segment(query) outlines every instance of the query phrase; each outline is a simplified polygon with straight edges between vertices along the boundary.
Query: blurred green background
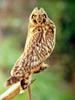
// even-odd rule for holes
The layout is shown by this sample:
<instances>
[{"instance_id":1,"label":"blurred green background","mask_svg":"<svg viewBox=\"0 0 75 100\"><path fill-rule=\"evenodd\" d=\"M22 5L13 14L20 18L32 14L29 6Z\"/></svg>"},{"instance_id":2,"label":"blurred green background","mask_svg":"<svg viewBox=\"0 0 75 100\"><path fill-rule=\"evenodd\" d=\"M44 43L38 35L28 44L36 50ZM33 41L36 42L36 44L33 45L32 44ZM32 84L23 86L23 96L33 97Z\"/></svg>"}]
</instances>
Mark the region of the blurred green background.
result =
<instances>
[{"instance_id":1,"label":"blurred green background","mask_svg":"<svg viewBox=\"0 0 75 100\"><path fill-rule=\"evenodd\" d=\"M27 34L28 19L31 12L36 6L39 7L43 7L46 11L51 19L54 21L57 28L57 32L56 45L55 49L50 57L51 58L48 58L46 62L48 63L50 67L46 70L45 71L35 75L33 75L33 79L36 78L36 80L32 86L32 94L33 100L75 100L75 2L72 0L73 1L67 0L0 0L0 94L4 92L4 91L8 89L4 87L4 83L9 76L10 76L10 71L15 62L21 54L23 51L24 46ZM27 92L26 92L23 94L19 95L14 98L14 100L27 100L28 96Z\"/></svg>"}]
</instances>

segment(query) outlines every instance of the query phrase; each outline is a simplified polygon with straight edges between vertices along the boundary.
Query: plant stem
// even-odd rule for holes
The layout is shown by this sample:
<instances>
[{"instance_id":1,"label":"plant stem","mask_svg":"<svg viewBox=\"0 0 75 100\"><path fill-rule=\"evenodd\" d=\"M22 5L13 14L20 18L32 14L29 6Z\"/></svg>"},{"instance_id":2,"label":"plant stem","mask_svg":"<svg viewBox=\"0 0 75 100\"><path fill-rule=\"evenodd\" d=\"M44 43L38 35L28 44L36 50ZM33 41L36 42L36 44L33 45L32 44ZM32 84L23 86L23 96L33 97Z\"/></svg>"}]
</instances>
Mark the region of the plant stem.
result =
<instances>
[{"instance_id":1,"label":"plant stem","mask_svg":"<svg viewBox=\"0 0 75 100\"><path fill-rule=\"evenodd\" d=\"M32 100L31 88L32 87L28 86L28 90L29 100Z\"/></svg>"}]
</instances>

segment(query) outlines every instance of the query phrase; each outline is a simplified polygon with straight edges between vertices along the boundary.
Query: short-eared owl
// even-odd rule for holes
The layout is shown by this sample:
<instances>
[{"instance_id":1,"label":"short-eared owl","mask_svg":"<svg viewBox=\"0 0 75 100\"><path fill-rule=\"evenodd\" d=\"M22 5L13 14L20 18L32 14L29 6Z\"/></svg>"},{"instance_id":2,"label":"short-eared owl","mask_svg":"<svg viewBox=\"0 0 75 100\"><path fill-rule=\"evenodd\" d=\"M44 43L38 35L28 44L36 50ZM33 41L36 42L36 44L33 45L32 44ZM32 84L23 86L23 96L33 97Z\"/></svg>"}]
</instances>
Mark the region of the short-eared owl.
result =
<instances>
[{"instance_id":1,"label":"short-eared owl","mask_svg":"<svg viewBox=\"0 0 75 100\"><path fill-rule=\"evenodd\" d=\"M48 16L46 13L43 8L37 9L39 8L35 8L32 12L29 19L28 32L28 34L25 47L23 52L22 54L16 62L13 67L11 71L11 75L9 79L7 80L6 85L7 86L11 85L15 83L20 82L21 85L24 90L28 85L29 83L29 79L30 77L33 73L37 73L45 69L46 67L47 69L47 64L44 63L44 62L51 54L55 46L56 30L55 24L53 22Z\"/></svg>"}]
</instances>

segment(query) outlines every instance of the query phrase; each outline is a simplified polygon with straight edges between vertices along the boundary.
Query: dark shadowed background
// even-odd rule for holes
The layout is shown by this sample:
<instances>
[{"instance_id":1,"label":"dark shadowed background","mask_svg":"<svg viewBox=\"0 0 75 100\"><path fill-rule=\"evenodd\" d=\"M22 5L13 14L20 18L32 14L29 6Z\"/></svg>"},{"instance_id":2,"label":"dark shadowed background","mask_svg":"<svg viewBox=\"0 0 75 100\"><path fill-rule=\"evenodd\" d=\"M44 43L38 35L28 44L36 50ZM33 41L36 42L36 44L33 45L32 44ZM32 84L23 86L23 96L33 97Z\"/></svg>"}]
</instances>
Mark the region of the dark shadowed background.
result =
<instances>
[{"instance_id":1,"label":"dark shadowed background","mask_svg":"<svg viewBox=\"0 0 75 100\"><path fill-rule=\"evenodd\" d=\"M10 75L10 71L15 62L21 54L23 51L27 34L28 20L30 14L34 7L43 7L46 11L51 19L54 21L57 28L57 32L56 45L55 49L52 54L47 60L46 62L48 63L50 67L46 70L45 71L33 76L33 79L36 78L36 80L32 86L32 92L33 100L75 100L75 2L72 0L73 1L65 0L0 0L0 94L4 92L7 88L4 87L4 83L6 80ZM23 93L25 94L18 95L18 96L13 99L15 100L27 100L27 92Z\"/></svg>"}]
</instances>

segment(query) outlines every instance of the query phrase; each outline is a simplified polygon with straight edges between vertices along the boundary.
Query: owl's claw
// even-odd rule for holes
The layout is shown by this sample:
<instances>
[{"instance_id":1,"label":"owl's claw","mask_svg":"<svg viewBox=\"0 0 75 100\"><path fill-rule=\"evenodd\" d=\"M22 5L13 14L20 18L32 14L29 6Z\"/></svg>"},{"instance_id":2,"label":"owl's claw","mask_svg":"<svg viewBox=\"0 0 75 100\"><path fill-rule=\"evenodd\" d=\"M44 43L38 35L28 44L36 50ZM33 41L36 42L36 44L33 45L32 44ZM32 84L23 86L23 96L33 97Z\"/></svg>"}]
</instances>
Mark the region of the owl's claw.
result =
<instances>
[{"instance_id":1,"label":"owl's claw","mask_svg":"<svg viewBox=\"0 0 75 100\"><path fill-rule=\"evenodd\" d=\"M25 90L37 79L32 80L31 83L28 84L27 82L26 84L24 79L22 80L21 81L21 86L23 90Z\"/></svg>"}]
</instances>

